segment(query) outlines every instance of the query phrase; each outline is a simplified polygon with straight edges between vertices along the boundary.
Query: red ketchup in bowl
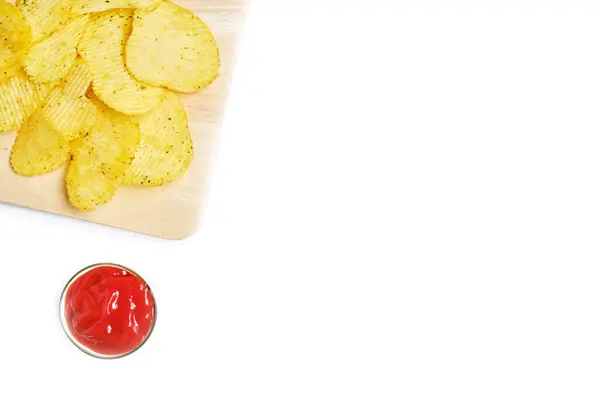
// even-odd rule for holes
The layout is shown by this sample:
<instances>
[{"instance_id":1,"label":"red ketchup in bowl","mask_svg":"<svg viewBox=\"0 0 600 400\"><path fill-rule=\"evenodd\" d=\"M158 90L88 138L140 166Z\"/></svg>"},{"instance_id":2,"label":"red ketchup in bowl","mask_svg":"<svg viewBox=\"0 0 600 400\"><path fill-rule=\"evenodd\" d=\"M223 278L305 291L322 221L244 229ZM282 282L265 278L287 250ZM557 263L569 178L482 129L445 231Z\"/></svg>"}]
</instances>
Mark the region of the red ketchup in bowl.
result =
<instances>
[{"instance_id":1,"label":"red ketchup in bowl","mask_svg":"<svg viewBox=\"0 0 600 400\"><path fill-rule=\"evenodd\" d=\"M155 322L156 314L154 296L146 283L139 275L128 269L117 265L102 264L89 267L75 275L66 286L61 299L61 319L66 332L75 345L88 354L102 358L115 358L127 355L138 349L150 336Z\"/></svg>"}]
</instances>

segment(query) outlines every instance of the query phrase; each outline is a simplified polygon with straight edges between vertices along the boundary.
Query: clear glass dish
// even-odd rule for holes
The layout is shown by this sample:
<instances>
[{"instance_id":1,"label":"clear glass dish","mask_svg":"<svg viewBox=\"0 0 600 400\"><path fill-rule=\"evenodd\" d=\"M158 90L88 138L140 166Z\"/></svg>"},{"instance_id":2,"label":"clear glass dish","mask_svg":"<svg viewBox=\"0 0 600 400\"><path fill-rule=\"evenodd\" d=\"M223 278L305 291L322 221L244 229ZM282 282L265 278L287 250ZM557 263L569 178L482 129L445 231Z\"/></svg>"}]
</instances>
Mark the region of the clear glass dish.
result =
<instances>
[{"instance_id":1,"label":"clear glass dish","mask_svg":"<svg viewBox=\"0 0 600 400\"><path fill-rule=\"evenodd\" d=\"M62 292L59 304L59 313L62 327L65 333L72 343L83 352L91 356L102 359L115 359L127 356L139 350L149 339L155 327L157 318L157 310L156 299L151 288L143 278L139 274L127 267L118 264L110 263L97 263L84 268L75 274L66 284ZM141 280L146 286L152 297L154 303L153 318L149 332L140 344L135 348L129 351L119 354L105 354L96 352L77 340L69 328L66 316L66 296L69 289L74 282L82 276L98 267L113 267L122 269Z\"/></svg>"}]
</instances>

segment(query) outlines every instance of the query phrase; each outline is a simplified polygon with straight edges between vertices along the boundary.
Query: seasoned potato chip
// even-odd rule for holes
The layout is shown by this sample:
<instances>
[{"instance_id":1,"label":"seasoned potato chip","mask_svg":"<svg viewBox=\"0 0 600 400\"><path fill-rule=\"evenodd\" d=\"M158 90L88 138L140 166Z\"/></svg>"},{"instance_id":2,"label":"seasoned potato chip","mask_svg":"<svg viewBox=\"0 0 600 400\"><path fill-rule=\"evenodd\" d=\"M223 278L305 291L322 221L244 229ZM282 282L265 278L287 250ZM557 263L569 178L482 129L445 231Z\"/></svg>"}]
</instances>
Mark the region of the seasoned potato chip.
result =
<instances>
[{"instance_id":1,"label":"seasoned potato chip","mask_svg":"<svg viewBox=\"0 0 600 400\"><path fill-rule=\"evenodd\" d=\"M88 14L75 17L64 26L42 41L33 46L25 62L24 67L28 75L35 81L40 83L59 80L65 77L75 62L77 55L77 47L89 18Z\"/></svg>"},{"instance_id":2,"label":"seasoned potato chip","mask_svg":"<svg viewBox=\"0 0 600 400\"><path fill-rule=\"evenodd\" d=\"M42 107L44 115L54 129L58 131L62 134L70 141L74 140L84 134L87 128L92 125L95 120L96 107L85 95L91 83L91 77L87 65L80 57L75 61L75 65L64 80L62 84L53 89L48 98Z\"/></svg>"},{"instance_id":3,"label":"seasoned potato chip","mask_svg":"<svg viewBox=\"0 0 600 400\"><path fill-rule=\"evenodd\" d=\"M125 184L138 185L157 186L174 181L184 175L192 161L194 150L184 106L179 96L169 91L163 101L154 109L148 113L139 117L141 135L141 139L132 165L125 180Z\"/></svg>"},{"instance_id":4,"label":"seasoned potato chip","mask_svg":"<svg viewBox=\"0 0 600 400\"><path fill-rule=\"evenodd\" d=\"M81 210L90 211L101 205L106 203L113 197L131 165L135 152L140 140L140 130L134 118L119 113L93 99L98 109L95 123L85 136L72 143L72 161L69 167L66 178L68 195L72 204Z\"/></svg>"},{"instance_id":5,"label":"seasoned potato chip","mask_svg":"<svg viewBox=\"0 0 600 400\"><path fill-rule=\"evenodd\" d=\"M51 127L40 111L36 111L33 115L24 125L18 133L13 146L10 158L10 163L12 168L17 174L25 176L33 176L51 172L56 170L66 163L69 157L69 148L68 143L65 137Z\"/></svg>"},{"instance_id":6,"label":"seasoned potato chip","mask_svg":"<svg viewBox=\"0 0 600 400\"><path fill-rule=\"evenodd\" d=\"M3 0L0 0L0 82L6 81L16 75L21 68L31 45L31 27L22 12L13 5Z\"/></svg>"},{"instance_id":7,"label":"seasoned potato chip","mask_svg":"<svg viewBox=\"0 0 600 400\"><path fill-rule=\"evenodd\" d=\"M72 12L76 14L83 14L93 12L100 12L115 9L142 8L150 8L155 6L162 0L74 0Z\"/></svg>"},{"instance_id":8,"label":"seasoned potato chip","mask_svg":"<svg viewBox=\"0 0 600 400\"><path fill-rule=\"evenodd\" d=\"M133 11L129 10L105 11L92 17L86 28L78 49L80 54L88 64L92 75L94 92L102 101L112 108L120 112L131 115L136 115L146 113L157 105L163 97L165 92L162 88L147 86L137 81L130 75L125 66L124 61L125 44L131 31Z\"/></svg>"},{"instance_id":9,"label":"seasoned potato chip","mask_svg":"<svg viewBox=\"0 0 600 400\"><path fill-rule=\"evenodd\" d=\"M32 42L37 42L47 37L61 26L66 23L71 15L72 0L17 0L17 6L23 13L31 25L32 37Z\"/></svg>"},{"instance_id":10,"label":"seasoned potato chip","mask_svg":"<svg viewBox=\"0 0 600 400\"><path fill-rule=\"evenodd\" d=\"M101 205L108 203L114 196L118 189L118 185L116 181L108 177L97 167L78 162L74 157L69 166L66 176L66 184L68 197L72 205L83 211L92 211Z\"/></svg>"},{"instance_id":11,"label":"seasoned potato chip","mask_svg":"<svg viewBox=\"0 0 600 400\"><path fill-rule=\"evenodd\" d=\"M192 12L168 0L164 0L155 10L136 10L132 34L127 44L126 59L127 68L137 80L151 85L164 86L175 91L189 93L205 87L214 81L218 75L220 66L220 57L217 43L209 27Z\"/></svg>"},{"instance_id":12,"label":"seasoned potato chip","mask_svg":"<svg viewBox=\"0 0 600 400\"><path fill-rule=\"evenodd\" d=\"M91 100L96 107L97 112L111 124L112 134L95 135L92 133L88 140L80 140L78 145L87 145L90 150L92 161L102 169L106 174L121 183L130 167L136 151L140 142L140 132L139 123L137 118L120 113L112 109L93 96Z\"/></svg>"},{"instance_id":13,"label":"seasoned potato chip","mask_svg":"<svg viewBox=\"0 0 600 400\"><path fill-rule=\"evenodd\" d=\"M14 77L7 81L0 83L0 132L7 132L20 129L23 124L33 113L38 107L42 105L52 89L53 84L49 84L36 85L30 80L21 68Z\"/></svg>"},{"instance_id":14,"label":"seasoned potato chip","mask_svg":"<svg viewBox=\"0 0 600 400\"><path fill-rule=\"evenodd\" d=\"M80 96L86 94L90 88L92 79L88 64L81 58L79 56L75 61L73 68L69 72L67 76L61 81L66 92L73 96Z\"/></svg>"},{"instance_id":15,"label":"seasoned potato chip","mask_svg":"<svg viewBox=\"0 0 600 400\"><path fill-rule=\"evenodd\" d=\"M43 107L43 111L45 116L50 122L52 126L68 138L68 140L74 140L84 134L86 129L92 124L95 119L95 110L93 106L85 96L78 98L67 96L59 89L56 89L50 96L47 103Z\"/></svg>"}]
</instances>

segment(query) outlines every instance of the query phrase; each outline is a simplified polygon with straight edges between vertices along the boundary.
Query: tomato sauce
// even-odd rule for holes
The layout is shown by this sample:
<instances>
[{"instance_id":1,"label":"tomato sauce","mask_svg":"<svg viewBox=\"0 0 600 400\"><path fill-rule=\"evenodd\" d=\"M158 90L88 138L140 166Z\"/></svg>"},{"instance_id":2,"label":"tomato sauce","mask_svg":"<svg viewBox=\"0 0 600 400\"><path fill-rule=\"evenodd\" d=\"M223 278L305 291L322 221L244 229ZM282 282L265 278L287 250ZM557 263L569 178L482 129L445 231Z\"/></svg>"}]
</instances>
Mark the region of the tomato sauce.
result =
<instances>
[{"instance_id":1,"label":"tomato sauce","mask_svg":"<svg viewBox=\"0 0 600 400\"><path fill-rule=\"evenodd\" d=\"M151 333L155 319L155 304L153 296L147 284L133 272L122 267L107 265L91 267L76 277L68 286L62 302L63 322L70 333L71 337L82 350L89 350L99 356L109 357L125 355L135 350L142 345Z\"/></svg>"}]
</instances>

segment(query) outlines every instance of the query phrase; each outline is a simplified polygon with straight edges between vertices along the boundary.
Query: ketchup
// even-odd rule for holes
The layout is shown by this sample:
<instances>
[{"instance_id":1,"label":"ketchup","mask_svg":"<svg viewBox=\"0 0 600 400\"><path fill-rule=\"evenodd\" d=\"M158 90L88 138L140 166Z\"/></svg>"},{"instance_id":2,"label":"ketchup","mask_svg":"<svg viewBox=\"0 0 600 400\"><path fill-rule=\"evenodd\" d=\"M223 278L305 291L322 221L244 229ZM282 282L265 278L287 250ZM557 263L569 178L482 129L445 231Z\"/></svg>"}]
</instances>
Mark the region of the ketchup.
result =
<instances>
[{"instance_id":1,"label":"ketchup","mask_svg":"<svg viewBox=\"0 0 600 400\"><path fill-rule=\"evenodd\" d=\"M122 267L108 265L91 266L90 268L74 278L63 295L63 321L73 340L83 350L91 350L95 355L107 357L125 355L135 350L144 343L152 330L155 319L155 304L153 296L147 284L133 272Z\"/></svg>"}]
</instances>

